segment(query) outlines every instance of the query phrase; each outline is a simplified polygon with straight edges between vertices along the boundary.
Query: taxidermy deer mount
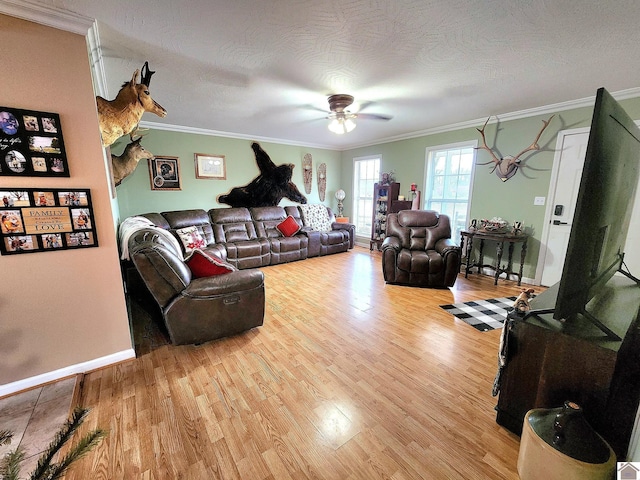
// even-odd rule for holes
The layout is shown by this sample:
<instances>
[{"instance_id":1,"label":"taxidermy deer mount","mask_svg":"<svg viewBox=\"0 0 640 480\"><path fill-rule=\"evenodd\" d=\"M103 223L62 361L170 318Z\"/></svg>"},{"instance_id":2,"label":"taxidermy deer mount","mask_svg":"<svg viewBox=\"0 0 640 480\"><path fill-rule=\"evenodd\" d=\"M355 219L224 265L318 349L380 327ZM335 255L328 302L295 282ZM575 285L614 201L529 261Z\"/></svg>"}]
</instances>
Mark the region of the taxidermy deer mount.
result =
<instances>
[{"instance_id":1,"label":"taxidermy deer mount","mask_svg":"<svg viewBox=\"0 0 640 480\"><path fill-rule=\"evenodd\" d=\"M110 101L98 96L96 98L100 128L103 146L109 146L122 136L129 134L136 128L144 112L154 113L160 117L165 117L167 112L164 108L152 99L149 90L150 80L155 71L150 71L146 61L142 68L142 76L141 83L136 84L140 71L135 71L130 81L123 84L115 99Z\"/></svg>"},{"instance_id":2,"label":"taxidermy deer mount","mask_svg":"<svg viewBox=\"0 0 640 480\"><path fill-rule=\"evenodd\" d=\"M111 154L113 178L116 187L128 176L132 174L141 159L153 159L154 155L143 147L140 143L142 138L147 132L142 133L137 127L130 135L131 142L127 144L122 154L118 156Z\"/></svg>"},{"instance_id":3,"label":"taxidermy deer mount","mask_svg":"<svg viewBox=\"0 0 640 480\"><path fill-rule=\"evenodd\" d=\"M479 147L475 147L476 150L485 150L489 152L492 158L491 162L481 163L477 165L487 165L493 163L494 165L490 173L496 172L497 176L504 182L506 181L514 175L520 165L521 161L520 157L527 152L540 149L538 142L542 134L549 124L555 115L553 115L546 121L543 120L543 126L531 145L523 150L514 157L503 158L499 158L493 150L487 146L484 131L490 118L492 117L489 117L481 129L476 127L482 138L482 145Z\"/></svg>"}]
</instances>

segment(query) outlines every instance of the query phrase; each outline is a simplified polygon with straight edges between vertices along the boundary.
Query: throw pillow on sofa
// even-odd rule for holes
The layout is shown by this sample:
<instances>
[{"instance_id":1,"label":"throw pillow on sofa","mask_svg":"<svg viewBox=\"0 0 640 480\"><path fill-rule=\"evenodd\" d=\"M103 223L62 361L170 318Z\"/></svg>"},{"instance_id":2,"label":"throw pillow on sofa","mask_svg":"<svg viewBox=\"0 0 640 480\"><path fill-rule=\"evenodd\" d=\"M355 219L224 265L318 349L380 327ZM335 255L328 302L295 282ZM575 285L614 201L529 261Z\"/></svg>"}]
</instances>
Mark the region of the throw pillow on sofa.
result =
<instances>
[{"instance_id":1,"label":"throw pillow on sofa","mask_svg":"<svg viewBox=\"0 0 640 480\"><path fill-rule=\"evenodd\" d=\"M319 204L314 204L310 205L300 205L299 207L301 211L304 225L318 231L324 232L328 232L332 230L331 222L329 216L326 206Z\"/></svg>"},{"instance_id":2,"label":"throw pillow on sofa","mask_svg":"<svg viewBox=\"0 0 640 480\"><path fill-rule=\"evenodd\" d=\"M283 236L287 237L291 237L297 233L301 228L293 217L290 214L287 218L277 225L276 228Z\"/></svg>"},{"instance_id":3,"label":"throw pillow on sofa","mask_svg":"<svg viewBox=\"0 0 640 480\"><path fill-rule=\"evenodd\" d=\"M194 278L198 278L207 277L224 274L237 271L237 268L217 257L199 249L194 249L190 257L185 262L191 271Z\"/></svg>"},{"instance_id":4,"label":"throw pillow on sofa","mask_svg":"<svg viewBox=\"0 0 640 480\"><path fill-rule=\"evenodd\" d=\"M201 235L196 226L193 226L175 230L177 235L181 241L185 249L185 253L188 255L192 250L199 248L205 247L206 243L204 239Z\"/></svg>"}]
</instances>

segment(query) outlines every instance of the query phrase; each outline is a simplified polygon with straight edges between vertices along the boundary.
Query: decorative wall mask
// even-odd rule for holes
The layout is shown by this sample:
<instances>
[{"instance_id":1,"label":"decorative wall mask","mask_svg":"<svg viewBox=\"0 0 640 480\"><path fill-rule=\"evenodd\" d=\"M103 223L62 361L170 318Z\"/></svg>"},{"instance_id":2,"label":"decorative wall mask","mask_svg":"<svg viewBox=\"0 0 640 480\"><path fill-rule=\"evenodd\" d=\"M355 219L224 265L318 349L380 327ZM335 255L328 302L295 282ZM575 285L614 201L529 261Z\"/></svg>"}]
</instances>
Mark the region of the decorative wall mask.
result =
<instances>
[{"instance_id":1,"label":"decorative wall mask","mask_svg":"<svg viewBox=\"0 0 640 480\"><path fill-rule=\"evenodd\" d=\"M322 203L325 200L326 184L326 163L321 163L318 167L318 182L319 198Z\"/></svg>"},{"instance_id":2,"label":"decorative wall mask","mask_svg":"<svg viewBox=\"0 0 640 480\"><path fill-rule=\"evenodd\" d=\"M303 171L303 179L304 183L305 193L310 194L312 186L312 155L308 153L304 155L302 163Z\"/></svg>"},{"instance_id":3,"label":"decorative wall mask","mask_svg":"<svg viewBox=\"0 0 640 480\"><path fill-rule=\"evenodd\" d=\"M484 131L490 118L489 116L482 129L476 128L482 136L482 144L480 147L476 147L477 150L481 149L489 152L492 158L491 161L484 163L477 163L480 165L494 164L491 173L495 172L498 177L504 182L513 176L516 172L521 163L520 157L527 152L540 149L538 142L542 134L549 124L554 116L553 114L547 121L543 121L543 126L542 128L531 145L523 150L514 157L500 157L495 153L493 149L487 146Z\"/></svg>"},{"instance_id":4,"label":"decorative wall mask","mask_svg":"<svg viewBox=\"0 0 640 480\"><path fill-rule=\"evenodd\" d=\"M131 133L137 126L144 112L154 113L160 117L165 117L167 112L164 108L152 99L149 90L150 80L155 71L150 71L147 61L142 68L142 77L140 85L136 83L140 71L136 69L130 81L124 83L114 100L109 101L99 96L96 97L100 129L102 137L103 146L109 146L122 136Z\"/></svg>"},{"instance_id":5,"label":"decorative wall mask","mask_svg":"<svg viewBox=\"0 0 640 480\"><path fill-rule=\"evenodd\" d=\"M234 187L228 194L219 196L216 201L235 207L249 207L276 206L284 198L303 204L307 203L306 197L302 195L296 186L291 180L294 167L294 164L284 164L276 166L267 153L263 150L259 144L254 142L251 146L253 150L260 173L256 178L247 185L242 187Z\"/></svg>"}]
</instances>

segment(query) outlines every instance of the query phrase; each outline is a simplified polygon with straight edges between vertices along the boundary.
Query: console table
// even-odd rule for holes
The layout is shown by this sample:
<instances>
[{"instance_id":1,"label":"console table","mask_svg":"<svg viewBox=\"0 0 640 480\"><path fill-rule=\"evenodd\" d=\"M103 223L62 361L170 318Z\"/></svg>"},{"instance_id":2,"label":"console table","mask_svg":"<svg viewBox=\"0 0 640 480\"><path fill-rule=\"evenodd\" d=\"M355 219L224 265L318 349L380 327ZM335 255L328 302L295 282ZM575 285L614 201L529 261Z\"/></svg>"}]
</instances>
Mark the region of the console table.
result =
<instances>
[{"instance_id":1,"label":"console table","mask_svg":"<svg viewBox=\"0 0 640 480\"><path fill-rule=\"evenodd\" d=\"M517 285L521 286L522 275L527 246L528 235L523 233L518 234L476 231L461 231L461 245L465 246L465 238L468 238L464 250L466 259L465 272L465 278L467 278L473 267L477 267L480 274L483 268L492 268L495 272L494 279L495 277L494 285L497 285L499 276L504 273L508 279L510 275L515 275L518 279ZM484 245L485 241L491 241L496 243L496 251L497 257L495 265L484 264ZM518 271L513 271L513 259L514 245L521 242L520 265ZM480 240L479 247L479 256L477 262L472 262L471 256L474 240ZM507 241L509 245L507 265L501 267L504 245Z\"/></svg>"}]
</instances>

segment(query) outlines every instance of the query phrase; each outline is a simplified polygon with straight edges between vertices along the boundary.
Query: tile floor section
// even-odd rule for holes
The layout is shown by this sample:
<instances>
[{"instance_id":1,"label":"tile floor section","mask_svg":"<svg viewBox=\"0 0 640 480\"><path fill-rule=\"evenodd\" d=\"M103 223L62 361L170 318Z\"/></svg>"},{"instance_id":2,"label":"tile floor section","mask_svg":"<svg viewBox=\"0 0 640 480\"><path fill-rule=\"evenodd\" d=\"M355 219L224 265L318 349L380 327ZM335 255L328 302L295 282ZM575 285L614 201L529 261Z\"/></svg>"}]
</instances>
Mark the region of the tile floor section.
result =
<instances>
[{"instance_id":1,"label":"tile floor section","mask_svg":"<svg viewBox=\"0 0 640 480\"><path fill-rule=\"evenodd\" d=\"M0 458L20 445L25 451L25 459L21 468L21 478L27 478L35 467L40 453L45 450L62 424L68 419L70 412L78 377L74 376L59 381L0 399L0 429L7 429L14 433L11 444L0 446Z\"/></svg>"}]
</instances>

